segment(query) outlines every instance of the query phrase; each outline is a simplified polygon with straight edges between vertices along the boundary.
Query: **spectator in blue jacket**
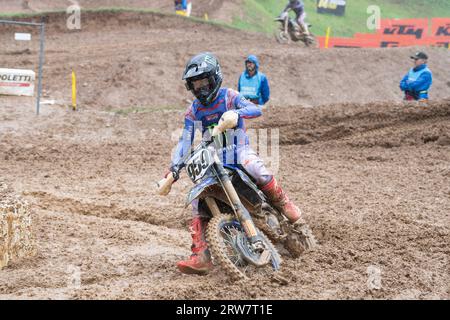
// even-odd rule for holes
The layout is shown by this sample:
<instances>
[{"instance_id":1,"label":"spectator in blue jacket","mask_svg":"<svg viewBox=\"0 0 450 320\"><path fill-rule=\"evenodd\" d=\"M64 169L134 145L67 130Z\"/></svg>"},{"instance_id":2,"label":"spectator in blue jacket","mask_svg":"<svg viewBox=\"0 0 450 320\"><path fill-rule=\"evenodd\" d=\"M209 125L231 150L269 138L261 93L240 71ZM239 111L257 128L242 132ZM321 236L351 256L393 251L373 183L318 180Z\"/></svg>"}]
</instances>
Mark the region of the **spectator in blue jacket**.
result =
<instances>
[{"instance_id":1,"label":"spectator in blue jacket","mask_svg":"<svg viewBox=\"0 0 450 320\"><path fill-rule=\"evenodd\" d=\"M259 62L256 56L250 54L245 61L245 65L246 69L241 75L238 82L238 91L247 99L256 104L260 105L264 105L269 100L270 96L270 90L268 81L266 75L259 71Z\"/></svg>"},{"instance_id":2,"label":"spectator in blue jacket","mask_svg":"<svg viewBox=\"0 0 450 320\"><path fill-rule=\"evenodd\" d=\"M418 52L410 58L414 60L414 67L410 69L409 73L404 76L400 83L400 89L405 92L405 100L409 100L428 101L428 91L431 86L432 82L432 74L430 70L427 65L428 56L423 52Z\"/></svg>"}]
</instances>

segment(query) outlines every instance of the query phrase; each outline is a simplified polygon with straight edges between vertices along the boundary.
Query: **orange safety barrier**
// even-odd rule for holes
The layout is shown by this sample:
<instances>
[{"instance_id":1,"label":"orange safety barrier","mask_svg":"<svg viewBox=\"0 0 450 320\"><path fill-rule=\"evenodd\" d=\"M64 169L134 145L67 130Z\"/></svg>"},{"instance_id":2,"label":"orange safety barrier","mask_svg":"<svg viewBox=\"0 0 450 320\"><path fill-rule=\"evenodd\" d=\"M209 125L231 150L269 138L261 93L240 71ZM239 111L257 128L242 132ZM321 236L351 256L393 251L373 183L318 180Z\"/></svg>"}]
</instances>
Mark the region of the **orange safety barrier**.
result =
<instances>
[{"instance_id":1,"label":"orange safety barrier","mask_svg":"<svg viewBox=\"0 0 450 320\"><path fill-rule=\"evenodd\" d=\"M375 48L379 47L379 43L377 41L373 41L369 39L342 38L333 37L335 38L330 38L329 41L328 47L331 48ZM325 45L325 37L318 37L319 45L323 49Z\"/></svg>"},{"instance_id":2,"label":"orange safety barrier","mask_svg":"<svg viewBox=\"0 0 450 320\"><path fill-rule=\"evenodd\" d=\"M358 39L375 42L379 43L379 47L401 47L405 46L424 45L424 39L416 39L415 35L403 36L394 35L376 34L368 34L356 33L354 37L356 39Z\"/></svg>"},{"instance_id":3,"label":"orange safety barrier","mask_svg":"<svg viewBox=\"0 0 450 320\"><path fill-rule=\"evenodd\" d=\"M422 19L381 19L381 28L375 33L366 34L362 33L356 33L353 38L329 38L328 48L358 48L397 47L420 46L437 46L449 48L450 36L450 18L433 18L431 31L429 28L429 22L427 18ZM319 47L325 48L325 37L318 37Z\"/></svg>"},{"instance_id":4,"label":"orange safety barrier","mask_svg":"<svg viewBox=\"0 0 450 320\"><path fill-rule=\"evenodd\" d=\"M431 37L427 39L428 45L439 47L450 48L450 37Z\"/></svg>"},{"instance_id":5,"label":"orange safety barrier","mask_svg":"<svg viewBox=\"0 0 450 320\"><path fill-rule=\"evenodd\" d=\"M422 46L427 46L431 44L429 39L425 39L419 40L413 38L409 38L394 36L383 36L385 37L362 38L329 38L329 48L374 48L397 47ZM325 37L318 37L319 43L320 48L324 48L325 42ZM432 42L437 43L438 41Z\"/></svg>"}]
</instances>

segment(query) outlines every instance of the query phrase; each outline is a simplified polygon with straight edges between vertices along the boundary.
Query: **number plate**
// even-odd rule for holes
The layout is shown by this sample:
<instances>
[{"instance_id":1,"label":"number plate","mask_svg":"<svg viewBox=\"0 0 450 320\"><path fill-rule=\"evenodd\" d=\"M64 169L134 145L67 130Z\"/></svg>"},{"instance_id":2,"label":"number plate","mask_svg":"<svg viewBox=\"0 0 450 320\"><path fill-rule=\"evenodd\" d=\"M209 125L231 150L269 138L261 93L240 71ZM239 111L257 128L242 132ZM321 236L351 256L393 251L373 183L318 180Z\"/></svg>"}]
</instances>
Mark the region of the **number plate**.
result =
<instances>
[{"instance_id":1,"label":"number plate","mask_svg":"<svg viewBox=\"0 0 450 320\"><path fill-rule=\"evenodd\" d=\"M200 179L205 175L209 168L213 163L213 161L209 151L206 149L200 149L187 161L186 166L186 170L188 175L194 183Z\"/></svg>"}]
</instances>

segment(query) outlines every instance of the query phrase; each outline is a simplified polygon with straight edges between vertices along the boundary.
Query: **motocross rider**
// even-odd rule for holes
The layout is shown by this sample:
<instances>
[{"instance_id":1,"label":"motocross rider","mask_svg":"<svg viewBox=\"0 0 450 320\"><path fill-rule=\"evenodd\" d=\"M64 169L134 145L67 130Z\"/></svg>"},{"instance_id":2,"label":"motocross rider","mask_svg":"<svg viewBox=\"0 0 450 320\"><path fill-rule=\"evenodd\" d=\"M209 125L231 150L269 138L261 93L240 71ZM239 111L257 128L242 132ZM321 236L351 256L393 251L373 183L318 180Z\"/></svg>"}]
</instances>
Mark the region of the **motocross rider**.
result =
<instances>
[{"instance_id":1,"label":"motocross rider","mask_svg":"<svg viewBox=\"0 0 450 320\"><path fill-rule=\"evenodd\" d=\"M282 17L287 14L291 10L293 10L296 15L295 22L296 20L297 24L301 26L307 36L310 36L308 25L305 22L306 13L304 9L304 4L302 0L289 0L289 1L285 8L280 15L280 17Z\"/></svg>"},{"instance_id":2,"label":"motocross rider","mask_svg":"<svg viewBox=\"0 0 450 320\"><path fill-rule=\"evenodd\" d=\"M209 52L198 54L188 61L182 79L186 81L186 87L196 98L192 104L188 107L184 117L184 129L172 159L170 170L166 173L165 177L172 173L176 181L178 177L179 167L182 160L190 152L194 137L195 129L201 128L203 137L209 133L209 129L217 124L223 115L227 113L235 113L236 122L235 131L239 131L239 134L229 141L233 148L223 148L224 165L229 166L237 165L252 177L260 189L267 197L270 202L293 224L305 224L299 209L288 197L272 174L265 166L262 160L249 146L249 141L246 133L244 120L259 117L262 113L261 107L252 103L235 90L221 87L223 78L220 65L216 57ZM212 268L211 258L205 236L205 230L209 217L203 207L202 201L194 200L193 205L193 218L190 226L192 238L192 255L187 260L178 262L177 267L183 274L207 274Z\"/></svg>"}]
</instances>

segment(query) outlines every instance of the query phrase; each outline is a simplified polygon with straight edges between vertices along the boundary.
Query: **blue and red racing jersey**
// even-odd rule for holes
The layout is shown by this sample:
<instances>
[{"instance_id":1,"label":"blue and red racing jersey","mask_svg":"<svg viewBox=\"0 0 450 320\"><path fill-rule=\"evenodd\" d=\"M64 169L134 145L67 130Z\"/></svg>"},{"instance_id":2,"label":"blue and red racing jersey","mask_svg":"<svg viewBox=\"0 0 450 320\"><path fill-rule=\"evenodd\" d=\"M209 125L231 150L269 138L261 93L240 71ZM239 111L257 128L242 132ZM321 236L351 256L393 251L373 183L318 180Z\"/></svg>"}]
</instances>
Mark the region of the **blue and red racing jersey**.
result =
<instances>
[{"instance_id":1,"label":"blue and red racing jersey","mask_svg":"<svg viewBox=\"0 0 450 320\"><path fill-rule=\"evenodd\" d=\"M207 106L203 106L197 99L189 106L185 114L184 125L184 129L172 158L172 165L178 165L191 150L195 134L195 130L201 130L204 139L210 139L210 129L217 125L223 113L230 110L235 110L239 116L237 128L233 130L229 130L224 134L223 145L221 151L223 164L229 166L234 166L238 165L238 153L245 149L249 142L246 132L244 119L249 119L258 117L263 113L260 107L245 99L241 94L234 90L226 88L221 88L218 93L217 97Z\"/></svg>"}]
</instances>

